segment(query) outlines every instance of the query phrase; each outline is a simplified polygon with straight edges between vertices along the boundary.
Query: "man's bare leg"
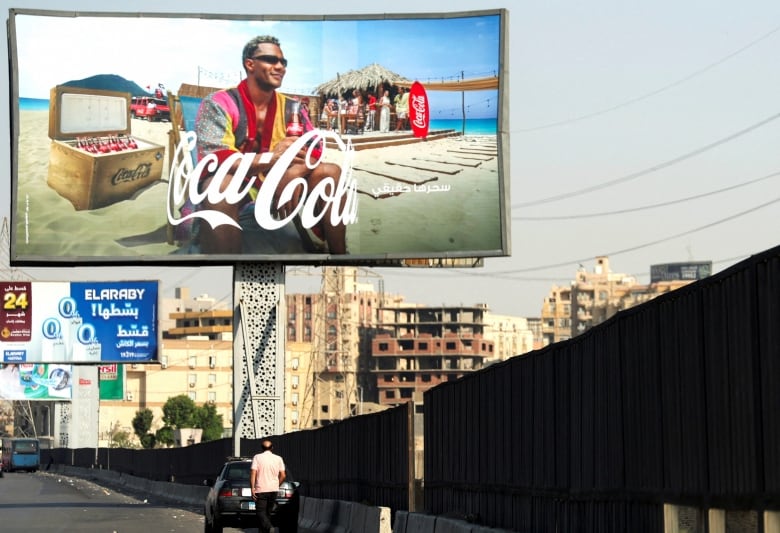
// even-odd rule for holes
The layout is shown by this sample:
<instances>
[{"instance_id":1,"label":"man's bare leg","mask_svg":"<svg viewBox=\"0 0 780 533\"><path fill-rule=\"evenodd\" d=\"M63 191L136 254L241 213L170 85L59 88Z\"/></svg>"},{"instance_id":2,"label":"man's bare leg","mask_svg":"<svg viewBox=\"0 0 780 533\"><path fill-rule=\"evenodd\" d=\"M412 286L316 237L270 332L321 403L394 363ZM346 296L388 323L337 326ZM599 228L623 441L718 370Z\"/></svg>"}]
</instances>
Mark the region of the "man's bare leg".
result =
<instances>
[{"instance_id":1,"label":"man's bare leg","mask_svg":"<svg viewBox=\"0 0 780 533\"><path fill-rule=\"evenodd\" d=\"M328 245L329 252L333 254L347 254L346 237L346 224L338 224L334 225L331 221L330 215L332 209L341 209L345 200L341 198L341 204L337 206L329 204L322 218L319 226ZM323 179L329 177L334 180L334 186L337 187L340 179L341 169L337 164L331 163L322 163L312 171L309 180L309 190L311 190Z\"/></svg>"},{"instance_id":2,"label":"man's bare leg","mask_svg":"<svg viewBox=\"0 0 780 533\"><path fill-rule=\"evenodd\" d=\"M242 250L242 229L228 225L222 225L212 228L208 222L201 220L198 235L201 252L205 254L240 254ZM211 203L205 198L201 205L201 209L216 211L226 214L237 223L239 218L240 204L233 205L223 201L215 204ZM209 184L212 178L208 178L203 184L204 190ZM229 183L231 179L225 179L223 183L223 189Z\"/></svg>"}]
</instances>

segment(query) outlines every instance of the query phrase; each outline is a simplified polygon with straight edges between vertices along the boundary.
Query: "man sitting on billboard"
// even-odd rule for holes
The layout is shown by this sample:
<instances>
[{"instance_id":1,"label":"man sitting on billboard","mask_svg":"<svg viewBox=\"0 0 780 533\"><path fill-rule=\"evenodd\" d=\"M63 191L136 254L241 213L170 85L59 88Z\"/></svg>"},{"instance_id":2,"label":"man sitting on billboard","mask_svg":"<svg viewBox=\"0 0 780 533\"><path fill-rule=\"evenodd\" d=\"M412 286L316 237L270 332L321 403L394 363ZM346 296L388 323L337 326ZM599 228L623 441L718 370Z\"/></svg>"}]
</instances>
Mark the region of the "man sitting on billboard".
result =
<instances>
[{"instance_id":1,"label":"man sitting on billboard","mask_svg":"<svg viewBox=\"0 0 780 533\"><path fill-rule=\"evenodd\" d=\"M195 124L198 160L211 155L221 164L231 157L232 165L219 184L219 193L228 191L234 174L239 173L240 161L232 158L236 153L255 154L249 169L243 168L246 177L241 186L242 191L250 179L257 176L248 194L239 201L231 204L221 193L215 201L209 194L197 208L222 213L239 223L241 227L225 224L214 227L203 221L198 222L197 239L201 254L262 254L267 253L290 254L318 251L316 244L326 243L330 254L346 254L346 224L333 222L330 211L341 206L321 200L317 201L317 210L324 212L318 224L309 231L304 228L296 215L296 221L273 230L261 228L255 217L255 200L266 176L302 132L287 132L291 99L278 92L288 66L277 38L272 36L258 36L248 42L243 49L242 61L247 77L235 88L218 91L203 99ZM294 178L305 178L310 192L326 179L333 180L335 191L342 169L335 163L320 162L310 169L305 162L307 151L304 147L295 155L273 193L273 216L279 220L288 217L304 199L299 185L288 200L279 204L280 194ZM220 171L201 174L199 189L205 192Z\"/></svg>"}]
</instances>

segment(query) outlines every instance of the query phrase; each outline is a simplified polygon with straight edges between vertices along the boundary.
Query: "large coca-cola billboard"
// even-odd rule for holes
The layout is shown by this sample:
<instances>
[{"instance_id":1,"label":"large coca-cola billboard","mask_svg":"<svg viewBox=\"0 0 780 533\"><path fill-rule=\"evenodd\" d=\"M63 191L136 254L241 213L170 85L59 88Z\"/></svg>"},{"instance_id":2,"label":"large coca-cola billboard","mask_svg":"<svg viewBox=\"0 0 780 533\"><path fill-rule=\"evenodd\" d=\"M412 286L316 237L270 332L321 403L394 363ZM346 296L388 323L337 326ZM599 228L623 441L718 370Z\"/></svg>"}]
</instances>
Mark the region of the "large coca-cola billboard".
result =
<instances>
[{"instance_id":1,"label":"large coca-cola billboard","mask_svg":"<svg viewBox=\"0 0 780 533\"><path fill-rule=\"evenodd\" d=\"M13 142L11 252L12 264L122 264L276 261L299 264L410 265L429 259L469 259L508 255L509 221L503 132L509 130L503 105L506 13L503 9L456 13L310 17L312 13L269 21L269 17L103 12L64 13L56 11L12 9L9 16L10 73L14 95L10 133ZM139 113L134 105L142 98L171 110L165 113ZM63 50L81 58L78 62L51 60L51 50ZM186 52L162 43L186 43ZM115 54L97 53L115 43ZM367 47L368 34L373 42L393 45ZM209 35L230 35L231 39L203 38Z\"/></svg>"}]
</instances>

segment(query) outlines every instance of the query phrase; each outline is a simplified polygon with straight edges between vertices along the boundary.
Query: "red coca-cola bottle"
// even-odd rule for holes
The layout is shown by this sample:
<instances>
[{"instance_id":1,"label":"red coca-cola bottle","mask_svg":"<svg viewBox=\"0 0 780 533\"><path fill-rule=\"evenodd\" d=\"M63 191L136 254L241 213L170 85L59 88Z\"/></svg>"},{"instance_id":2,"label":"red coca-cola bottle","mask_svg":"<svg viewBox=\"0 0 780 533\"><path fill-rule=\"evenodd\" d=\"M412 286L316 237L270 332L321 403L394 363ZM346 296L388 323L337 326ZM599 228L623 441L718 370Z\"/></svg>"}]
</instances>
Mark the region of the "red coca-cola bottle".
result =
<instances>
[{"instance_id":1,"label":"red coca-cola bottle","mask_svg":"<svg viewBox=\"0 0 780 533\"><path fill-rule=\"evenodd\" d=\"M301 136L304 132L304 130L300 115L299 103L295 102L292 109L290 120L287 125L287 136Z\"/></svg>"}]
</instances>

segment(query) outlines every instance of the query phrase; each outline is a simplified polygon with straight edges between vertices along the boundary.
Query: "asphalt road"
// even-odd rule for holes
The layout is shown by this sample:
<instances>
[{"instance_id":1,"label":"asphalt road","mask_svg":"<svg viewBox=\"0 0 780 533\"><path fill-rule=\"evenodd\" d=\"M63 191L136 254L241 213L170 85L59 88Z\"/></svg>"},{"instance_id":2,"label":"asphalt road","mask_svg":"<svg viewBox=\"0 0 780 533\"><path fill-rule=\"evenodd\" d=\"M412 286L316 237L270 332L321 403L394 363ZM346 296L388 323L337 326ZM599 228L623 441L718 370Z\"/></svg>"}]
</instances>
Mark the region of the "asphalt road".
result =
<instances>
[{"instance_id":1,"label":"asphalt road","mask_svg":"<svg viewBox=\"0 0 780 533\"><path fill-rule=\"evenodd\" d=\"M71 532L130 533L198 532L203 530L203 516L199 510L177 507L169 502L153 501L152 497L145 498L141 495L122 494L107 487L102 487L84 479L67 477L46 472L28 473L6 473L0 480L0 531L5 533L26 532Z\"/></svg>"}]
</instances>

